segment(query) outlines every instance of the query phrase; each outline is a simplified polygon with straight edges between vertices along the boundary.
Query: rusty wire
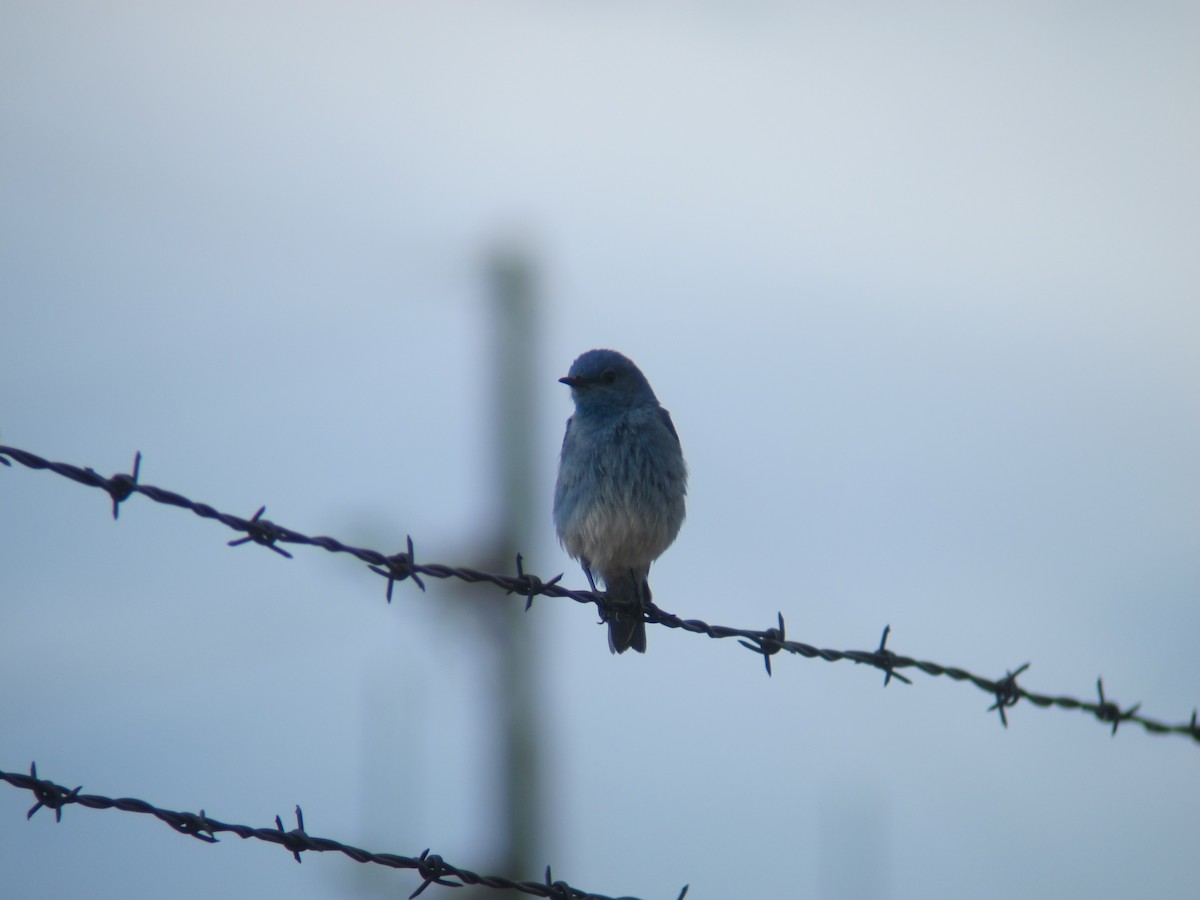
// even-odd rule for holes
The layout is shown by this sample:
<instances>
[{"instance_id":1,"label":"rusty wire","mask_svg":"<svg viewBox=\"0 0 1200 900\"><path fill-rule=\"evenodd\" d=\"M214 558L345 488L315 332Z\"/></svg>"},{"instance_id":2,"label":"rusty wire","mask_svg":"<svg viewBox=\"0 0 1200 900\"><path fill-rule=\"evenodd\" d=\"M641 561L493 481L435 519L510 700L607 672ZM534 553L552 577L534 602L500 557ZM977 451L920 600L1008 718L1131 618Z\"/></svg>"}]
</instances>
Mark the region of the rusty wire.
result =
<instances>
[{"instance_id":1,"label":"rusty wire","mask_svg":"<svg viewBox=\"0 0 1200 900\"><path fill-rule=\"evenodd\" d=\"M410 579L424 591L423 577L455 579L470 583L489 583L526 598L527 611L537 596L563 598L595 605L603 622L613 613L605 593L561 587L561 574L546 581L524 570L521 555L517 555L515 576L416 561L413 540L409 537L404 550L390 555L374 550L352 546L328 536L308 536L265 519L263 506L248 520L226 513L173 492L139 482L141 454L136 454L132 474L118 473L107 479L92 469L49 460L17 448L0 445L0 464L9 465L8 457L31 469L45 469L79 483L104 490L111 497L113 518L118 519L120 504L136 493L159 503L187 509L202 517L218 521L243 536L227 542L233 546L254 542L290 559L292 555L278 544L308 545L354 556L387 580L386 597L390 604L395 583ZM884 686L895 680L912 683L900 670L914 668L927 674L972 684L995 700L987 711L997 711L1002 726L1008 727L1009 712L1022 698L1039 707L1083 711L1116 732L1122 722L1138 724L1149 734L1181 734L1200 744L1200 727L1195 709L1187 722L1171 724L1142 715L1140 702L1126 708L1105 696L1102 680L1097 679L1097 701L1034 693L1017 684L1017 678L1031 666L1027 662L995 681L960 668L900 655L887 648L890 626L885 627L876 650L828 650L787 638L783 614L778 614L777 625L763 630L728 627L680 617L648 602L644 613L647 622L719 639L736 638L739 644L762 657L768 676L772 671L772 657L781 652L833 662L848 660L878 669L885 673Z\"/></svg>"}]
</instances>

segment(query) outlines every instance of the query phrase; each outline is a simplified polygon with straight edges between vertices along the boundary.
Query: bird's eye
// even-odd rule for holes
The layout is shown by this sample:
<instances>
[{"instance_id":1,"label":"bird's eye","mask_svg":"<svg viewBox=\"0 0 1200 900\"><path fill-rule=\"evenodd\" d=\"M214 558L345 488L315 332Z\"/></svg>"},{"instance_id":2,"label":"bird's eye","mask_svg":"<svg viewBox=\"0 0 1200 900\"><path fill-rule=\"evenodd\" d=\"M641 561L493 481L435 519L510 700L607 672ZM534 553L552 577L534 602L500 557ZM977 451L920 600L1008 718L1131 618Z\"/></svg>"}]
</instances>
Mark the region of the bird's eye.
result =
<instances>
[{"instance_id":1,"label":"bird's eye","mask_svg":"<svg viewBox=\"0 0 1200 900\"><path fill-rule=\"evenodd\" d=\"M617 377L616 372L610 368L604 371L601 377L602 382L609 385L614 383Z\"/></svg>"}]
</instances>

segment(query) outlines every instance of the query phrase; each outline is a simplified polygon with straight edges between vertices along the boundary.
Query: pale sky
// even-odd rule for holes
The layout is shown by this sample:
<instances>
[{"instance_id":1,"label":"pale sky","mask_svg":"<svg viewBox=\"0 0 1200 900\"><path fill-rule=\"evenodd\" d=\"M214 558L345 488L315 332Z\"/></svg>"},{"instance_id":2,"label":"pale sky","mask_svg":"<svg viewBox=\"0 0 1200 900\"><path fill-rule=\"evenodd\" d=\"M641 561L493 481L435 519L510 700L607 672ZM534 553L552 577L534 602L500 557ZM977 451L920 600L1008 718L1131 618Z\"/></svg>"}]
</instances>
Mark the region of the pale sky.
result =
<instances>
[{"instance_id":1,"label":"pale sky","mask_svg":"<svg viewBox=\"0 0 1200 900\"><path fill-rule=\"evenodd\" d=\"M7 3L0 14L0 442L112 474L143 452L142 480L247 517L260 506L284 526L395 552L411 533L422 561L475 566L496 519L493 357L485 262L497 246L522 246L538 264L543 315L525 347L534 361L536 519L521 546L530 570L583 588L583 575L555 542L548 508L569 393L555 381L586 348L614 346L640 364L678 427L691 473L686 525L650 575L657 603L686 618L765 629L782 610L793 638L824 647L871 649L888 623L895 651L997 677L1029 660L1026 688L1091 699L1100 674L1111 697L1166 722L1186 722L1200 696L1200 165L1200 15L1184 5L893 9L716 1L700 4ZM652 898L807 897L1123 897L1180 894L1195 881L1200 744L1018 704L1004 731L979 690L925 675L882 690L880 673L843 663L777 658L773 679L737 644L651 627L647 655L612 657L590 608L543 599L519 623L534 644L546 808L537 866L583 890ZM309 833L408 856L427 848L484 873L495 866L494 637L468 610L498 598L485 587L399 585L389 608L381 581L349 559L300 548L289 562L192 515L134 497L114 525L105 496L50 474L0 468L0 766L107 793L262 827L301 804ZM407 896L417 878L311 853L299 867L280 849L228 837L210 848L143 817L75 808L25 821L30 796L0 784L0 887L23 897Z\"/></svg>"}]
</instances>

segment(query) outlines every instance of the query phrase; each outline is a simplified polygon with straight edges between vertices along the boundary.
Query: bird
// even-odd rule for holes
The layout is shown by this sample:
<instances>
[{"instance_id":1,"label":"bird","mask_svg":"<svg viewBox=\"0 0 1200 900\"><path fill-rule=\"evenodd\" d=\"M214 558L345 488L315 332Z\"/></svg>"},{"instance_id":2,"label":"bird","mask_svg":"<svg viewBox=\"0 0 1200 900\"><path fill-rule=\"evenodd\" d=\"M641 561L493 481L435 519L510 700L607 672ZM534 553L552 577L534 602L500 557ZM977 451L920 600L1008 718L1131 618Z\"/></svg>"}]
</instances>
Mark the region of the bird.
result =
<instances>
[{"instance_id":1,"label":"bird","mask_svg":"<svg viewBox=\"0 0 1200 900\"><path fill-rule=\"evenodd\" d=\"M578 356L560 382L570 387L575 413L567 420L554 495L553 516L559 542L572 558L579 561L593 591L597 590L594 574L603 581L609 602L606 614L610 651L618 655L631 648L642 654L646 648L644 604L652 599L647 579L650 566L674 542L684 521L687 471L680 440L668 411L662 407L644 374L629 358L611 349L592 349Z\"/></svg>"}]
</instances>

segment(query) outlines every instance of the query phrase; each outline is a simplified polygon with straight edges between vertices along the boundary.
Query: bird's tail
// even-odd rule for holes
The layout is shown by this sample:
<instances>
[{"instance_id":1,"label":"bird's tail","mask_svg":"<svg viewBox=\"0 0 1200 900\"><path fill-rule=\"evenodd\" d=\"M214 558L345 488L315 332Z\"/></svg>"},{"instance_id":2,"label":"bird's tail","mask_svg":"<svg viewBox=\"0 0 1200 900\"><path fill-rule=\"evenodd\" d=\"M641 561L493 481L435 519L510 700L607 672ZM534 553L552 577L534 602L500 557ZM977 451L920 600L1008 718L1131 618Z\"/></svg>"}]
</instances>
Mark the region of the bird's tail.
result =
<instances>
[{"instance_id":1,"label":"bird's tail","mask_svg":"<svg viewBox=\"0 0 1200 900\"><path fill-rule=\"evenodd\" d=\"M627 570L622 574L605 580L607 595L610 601L608 624L610 651L620 654L631 648L640 653L644 653L646 649L645 621L643 617L644 599L649 599L649 589L645 574Z\"/></svg>"}]
</instances>

